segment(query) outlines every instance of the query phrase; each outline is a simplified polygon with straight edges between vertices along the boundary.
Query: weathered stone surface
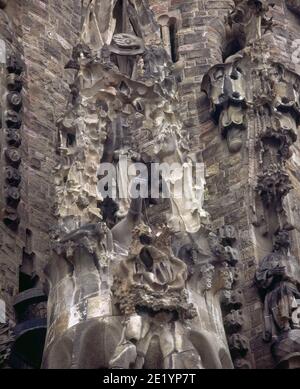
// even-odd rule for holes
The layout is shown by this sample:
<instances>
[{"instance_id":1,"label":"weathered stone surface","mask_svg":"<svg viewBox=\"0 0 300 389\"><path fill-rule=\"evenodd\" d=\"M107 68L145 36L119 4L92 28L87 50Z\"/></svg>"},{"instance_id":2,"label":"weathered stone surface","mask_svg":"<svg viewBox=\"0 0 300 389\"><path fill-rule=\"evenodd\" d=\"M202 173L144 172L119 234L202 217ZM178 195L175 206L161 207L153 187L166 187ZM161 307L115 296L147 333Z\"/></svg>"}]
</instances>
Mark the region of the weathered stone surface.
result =
<instances>
[{"instance_id":1,"label":"weathered stone surface","mask_svg":"<svg viewBox=\"0 0 300 389\"><path fill-rule=\"evenodd\" d=\"M220 0L216 1L130 0L121 2L107 1L9 1L0 1L0 81L2 114L0 188L1 223L0 228L0 298L4 303L8 326L22 336L24 327L28 327L42 350L45 325L45 303L33 294L48 282L48 330L43 366L47 368L101 368L105 367L168 368L299 368L297 341L299 326L299 284L296 258L300 258L300 175L300 146L297 138L299 123L299 1ZM132 202L127 199L103 200L103 191L97 189L100 161L117 164L125 155L128 162L181 162L187 170L195 161L204 162L206 182L204 201L183 201L177 198ZM12 359L5 353L5 367L14 360L14 367L38 367L41 363L23 354L24 361L16 360L17 349ZM264 312L272 323L273 344L263 342L265 325ZM142 220L151 241L141 241L132 235ZM154 237L164 234L166 223L172 228L162 246ZM2 344L18 344L5 329ZM22 298L23 294L33 296L14 306L15 296ZM169 178L174 193L179 172ZM254 285L255 273L262 292ZM128 279L122 276L123 269L130 275ZM192 195L199 189L190 187Z\"/></svg>"}]
</instances>

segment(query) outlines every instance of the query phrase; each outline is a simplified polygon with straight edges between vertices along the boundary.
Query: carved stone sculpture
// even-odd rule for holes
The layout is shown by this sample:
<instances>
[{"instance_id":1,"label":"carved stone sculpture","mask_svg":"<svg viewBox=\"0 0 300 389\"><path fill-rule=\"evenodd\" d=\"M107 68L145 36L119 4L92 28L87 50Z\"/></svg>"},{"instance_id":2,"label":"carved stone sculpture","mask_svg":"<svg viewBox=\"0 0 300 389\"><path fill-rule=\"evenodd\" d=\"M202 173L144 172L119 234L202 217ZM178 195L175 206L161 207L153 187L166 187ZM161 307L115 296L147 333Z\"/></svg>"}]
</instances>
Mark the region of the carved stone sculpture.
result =
<instances>
[{"instance_id":1,"label":"carved stone sculpture","mask_svg":"<svg viewBox=\"0 0 300 389\"><path fill-rule=\"evenodd\" d=\"M239 66L238 59L232 63L214 66L203 79L202 88L211 100L211 104L212 114L215 120L219 123L220 133L227 141L230 152L236 152L240 150L242 146L242 131L246 129L246 120L245 109L246 105L245 84L245 78L242 67Z\"/></svg>"},{"instance_id":2,"label":"carved stone sculpture","mask_svg":"<svg viewBox=\"0 0 300 389\"><path fill-rule=\"evenodd\" d=\"M181 119L176 111L178 105L177 78L178 70L159 41L159 28L154 21L145 0L116 2L91 0L88 4L80 43L74 48L71 61L65 66L76 73L66 114L58 121L57 152L60 160L54 172L57 186L55 212L58 228L53 230L53 254L46 270L49 291L48 308L49 323L43 363L43 367L90 368L233 368L224 328L221 304L223 291L231 289L233 281L232 267L239 258L234 245L237 239L233 230L228 227L223 230L218 243L222 246L219 257L210 249L205 225L209 216L203 209L203 199L198 196L204 188L204 176L195 185L190 174L187 186L188 196L180 198L176 195L176 187L184 172L190 172L197 160L189 151ZM170 196L165 203L151 196L146 199L126 197L121 195L131 174L120 167L120 161L143 163L148 166L153 162L170 164L177 163L177 168L158 177L157 183L165 183ZM111 163L121 178L115 181L106 176L102 169L104 163ZM106 187L102 180L104 175L116 192L114 196L107 196ZM132 183L141 185L147 181L147 170ZM163 221L151 217L154 208ZM195 243L194 262L189 257ZM176 242L171 241L171 236L176 236ZM159 209L164 209L164 214L159 214Z\"/></svg>"},{"instance_id":3,"label":"carved stone sculpture","mask_svg":"<svg viewBox=\"0 0 300 389\"><path fill-rule=\"evenodd\" d=\"M114 291L120 303L120 307L124 314L135 314L137 309L148 309L152 311L175 311L180 318L189 317L187 301L185 294L185 283L187 276L187 272L186 265L180 260L174 257L170 251L168 252L164 247L168 248L168 231L163 231L159 237L151 237L144 231L145 227L137 227L137 231L134 233L132 247L129 251L129 255L126 261L122 261L115 272L115 284ZM138 243L136 240L144 240L148 241L147 244ZM143 231L141 236L139 232L140 228Z\"/></svg>"},{"instance_id":4,"label":"carved stone sculpture","mask_svg":"<svg viewBox=\"0 0 300 389\"><path fill-rule=\"evenodd\" d=\"M268 18L266 15L269 9L274 4L267 0L234 0L235 5L234 10L230 13L228 17L230 24L237 23L242 24L246 38L246 45L256 40L261 38L263 33L270 29L272 25L272 19Z\"/></svg>"},{"instance_id":5,"label":"carved stone sculpture","mask_svg":"<svg viewBox=\"0 0 300 389\"><path fill-rule=\"evenodd\" d=\"M299 285L299 280L298 278L300 269L295 258L290 255L285 247L275 244L274 252L264 258L257 273L256 278L259 287L267 292L265 299L265 306L264 310L265 314L265 337L266 341L270 341L278 336L281 333L293 329L292 316L293 311L295 308L295 300L300 298Z\"/></svg>"},{"instance_id":6,"label":"carved stone sculpture","mask_svg":"<svg viewBox=\"0 0 300 389\"><path fill-rule=\"evenodd\" d=\"M22 114L22 97L21 93L22 87L22 73L24 69L23 63L19 57L12 53L11 53L7 61L6 67L7 71L7 82L6 86L8 90L6 98L6 105L4 111L5 122L3 128L5 135L5 141L6 145L4 153L7 165L6 170L7 175L4 184L4 191L6 202L6 206L2 213L3 213L3 220L6 226L13 230L17 230L20 220L17 209L20 201L20 191L18 188L21 182L21 177L19 173L19 167L21 163L21 154L20 149L22 141L21 136Z\"/></svg>"},{"instance_id":7,"label":"carved stone sculpture","mask_svg":"<svg viewBox=\"0 0 300 389\"><path fill-rule=\"evenodd\" d=\"M169 234L167 229L163 230L159 236L149 234L145 225L136 228L133 235L133 239L128 258L120 263L115 269L113 292L120 307L121 311L128 320L125 331L125 336L118 347L110 363L113 368L143 367L153 338L158 337L163 359L162 367L167 368L191 367L202 368L201 359L188 339L185 320L192 318L195 314L194 308L188 303L186 286L187 272L186 266L181 260L174 257L169 247ZM184 337L181 341L184 348L175 350L174 340ZM150 333L145 332L147 327L154 327ZM174 325L175 333L171 330ZM170 334L173 339L169 341ZM163 326L163 331L159 328ZM127 338L130 333L131 338ZM135 332L136 336L132 337Z\"/></svg>"},{"instance_id":8,"label":"carved stone sculpture","mask_svg":"<svg viewBox=\"0 0 300 389\"><path fill-rule=\"evenodd\" d=\"M111 0L103 1L91 0L88 6L81 36L81 40L88 46L92 49L96 51L100 50L104 44L110 44L116 25L116 21L113 17L113 11L116 0Z\"/></svg>"},{"instance_id":9,"label":"carved stone sculpture","mask_svg":"<svg viewBox=\"0 0 300 389\"><path fill-rule=\"evenodd\" d=\"M256 281L259 288L265 293L264 300L264 310L265 328L264 339L268 342L273 342L272 347L274 356L278 363L285 361L292 357L292 354L300 351L298 345L299 328L298 319L298 311L300 295L300 268L297 259L289 253L289 234L287 230L281 230L276 234L273 252L265 257L260 265L256 275ZM288 349L288 345L291 339L296 339L295 348Z\"/></svg>"},{"instance_id":10,"label":"carved stone sculpture","mask_svg":"<svg viewBox=\"0 0 300 389\"><path fill-rule=\"evenodd\" d=\"M248 339L244 337L239 334L235 334L231 336L229 342L229 346L231 353L233 357L241 356L245 356L249 350L249 343Z\"/></svg>"},{"instance_id":11,"label":"carved stone sculpture","mask_svg":"<svg viewBox=\"0 0 300 389\"><path fill-rule=\"evenodd\" d=\"M4 323L0 324L0 369L7 368L9 368L9 362L11 350L11 346L13 342L14 339L12 331L9 325L7 324L2 324Z\"/></svg>"},{"instance_id":12,"label":"carved stone sculpture","mask_svg":"<svg viewBox=\"0 0 300 389\"><path fill-rule=\"evenodd\" d=\"M267 207L276 205L280 207L282 200L289 192L292 188L288 174L282 171L281 167L277 165L270 165L268 169L259 174L257 187L256 189L261 197L264 203Z\"/></svg>"}]
</instances>

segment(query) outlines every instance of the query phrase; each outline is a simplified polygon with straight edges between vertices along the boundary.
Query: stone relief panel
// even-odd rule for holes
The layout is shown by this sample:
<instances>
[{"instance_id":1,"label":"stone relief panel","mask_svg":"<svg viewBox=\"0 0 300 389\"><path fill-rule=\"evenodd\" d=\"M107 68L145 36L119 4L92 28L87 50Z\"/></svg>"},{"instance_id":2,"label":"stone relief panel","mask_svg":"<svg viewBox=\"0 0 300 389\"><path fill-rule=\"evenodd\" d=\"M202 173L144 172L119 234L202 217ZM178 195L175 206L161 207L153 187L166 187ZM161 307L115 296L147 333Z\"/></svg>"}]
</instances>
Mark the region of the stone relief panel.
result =
<instances>
[{"instance_id":1,"label":"stone relief panel","mask_svg":"<svg viewBox=\"0 0 300 389\"><path fill-rule=\"evenodd\" d=\"M176 197L176 184L181 178L179 170L165 175L162 180L168 183L171 197L166 202L150 198L124 199L120 196L107 200L105 190L98 182L105 174L99 167L100 163L110 163L120 169L118 162L124 157L128 163L141 162L148 165L154 162L177 163L187 169L196 162L187 145L188 136L184 133L178 111L177 75L180 70L160 43L160 32L145 0L116 2L89 2L80 42L74 49L66 68L76 72L66 115L58 121L58 154L60 162L55 172L57 182L56 205L57 227L52 230L53 255L45 270L48 281L48 328L43 367L54 368L60 360L64 367L157 368L233 368L223 321L222 302L224 289L229 292L232 288L234 267L238 260L235 232L228 226L221 230L215 247L209 245L208 215L196 195L201 188L190 182L189 189L191 193L189 200ZM121 179L116 188L126 187L127 173L120 171ZM144 177L138 176L135 183L142 184Z\"/></svg>"}]
</instances>

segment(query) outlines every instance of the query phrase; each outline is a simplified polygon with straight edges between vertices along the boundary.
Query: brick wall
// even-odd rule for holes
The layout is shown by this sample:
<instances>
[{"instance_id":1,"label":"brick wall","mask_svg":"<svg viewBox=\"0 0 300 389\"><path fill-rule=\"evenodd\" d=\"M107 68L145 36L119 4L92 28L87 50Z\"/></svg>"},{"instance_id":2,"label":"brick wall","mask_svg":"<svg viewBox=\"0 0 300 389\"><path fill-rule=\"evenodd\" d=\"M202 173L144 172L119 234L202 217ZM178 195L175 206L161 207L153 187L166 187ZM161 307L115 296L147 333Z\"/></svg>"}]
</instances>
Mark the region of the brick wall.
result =
<instances>
[{"instance_id":1,"label":"brick wall","mask_svg":"<svg viewBox=\"0 0 300 389\"><path fill-rule=\"evenodd\" d=\"M26 69L23 94L24 104L22 135L22 200L19 206L21 222L17 233L12 232L0 222L0 264L1 296L7 303L9 317L14 318L12 299L18 292L18 270L22 263L23 249L35 254L35 270L42 279L42 269L49 256L49 228L55 224L52 212L54 189L52 170L55 164L56 120L64 111L69 94L68 83L72 82L72 76L64 68L80 30L81 12L81 0L17 0L10 3L4 14L1 10L0 37L22 54ZM253 279L258 260L248 218L249 201L248 192L249 157L246 146L240 154L230 154L225 141L221 140L218 128L209 116L209 102L201 90L202 77L211 66L221 62L225 36L224 18L233 4L233 0L149 0L154 11L158 16L173 11L179 12L178 37L179 54L185 64L180 90L182 102L182 119L191 139L191 150L199 153L206 165L207 185L206 205L216 228L224 224L234 224L240 233L241 268L242 281L244 288L246 325L243 333L250 339L251 349L250 359L254 368L269 368L273 365L268 346L261 340L262 330L261 303ZM297 57L297 49L300 53L299 18L286 8L282 0L274 0L275 6L272 12L275 24L272 32L265 36L275 61L282 63L300 73L300 62ZM289 165L295 190L287 197L291 220L300 232L300 178L299 174L300 160L300 140L294 145L295 154ZM294 251L299 257L300 235L297 231L293 234Z\"/></svg>"},{"instance_id":2,"label":"brick wall","mask_svg":"<svg viewBox=\"0 0 300 389\"><path fill-rule=\"evenodd\" d=\"M20 170L22 178L21 187L21 201L18 208L21 221L17 232L12 232L0 222L0 271L6 280L2 293L2 298L6 301L8 316L14 321L14 313L12 305L13 298L19 291L19 267L22 263L25 255L30 254L33 269L40 278L42 287L44 265L49 258L49 228L55 224L52 211L54 197L54 186L52 170L55 165L56 121L65 109L69 93L68 85L72 80L72 75L64 70L64 66L68 61L80 30L81 20L81 0L52 1L42 0L21 0L10 2L0 17L10 20L10 32L5 23L0 23L0 38L13 42L14 47L23 57L25 68L23 95L23 107L22 144L21 148L22 160Z\"/></svg>"}]
</instances>

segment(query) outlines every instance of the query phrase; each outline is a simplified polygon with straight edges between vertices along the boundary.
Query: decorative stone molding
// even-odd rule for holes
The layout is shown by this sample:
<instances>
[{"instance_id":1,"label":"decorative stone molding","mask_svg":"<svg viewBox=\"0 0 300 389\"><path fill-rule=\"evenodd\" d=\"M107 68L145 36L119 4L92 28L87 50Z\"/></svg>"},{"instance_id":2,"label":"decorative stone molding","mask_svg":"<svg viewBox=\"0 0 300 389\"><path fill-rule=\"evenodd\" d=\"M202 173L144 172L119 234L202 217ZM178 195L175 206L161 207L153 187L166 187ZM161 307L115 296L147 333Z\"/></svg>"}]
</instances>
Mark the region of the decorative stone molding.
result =
<instances>
[{"instance_id":1,"label":"decorative stone molding","mask_svg":"<svg viewBox=\"0 0 300 389\"><path fill-rule=\"evenodd\" d=\"M280 165L272 165L258 175L257 184L256 190L261 197L263 202L266 207L274 206L281 207L282 201L283 199L293 188L290 181L289 175L283 171Z\"/></svg>"},{"instance_id":2,"label":"decorative stone molding","mask_svg":"<svg viewBox=\"0 0 300 389\"><path fill-rule=\"evenodd\" d=\"M245 319L244 320L243 314L241 310L234 310L229 313L229 314L225 316L224 322L225 328L228 334L232 334L239 331L242 327L244 323Z\"/></svg>"},{"instance_id":3,"label":"decorative stone molding","mask_svg":"<svg viewBox=\"0 0 300 389\"><path fill-rule=\"evenodd\" d=\"M21 183L21 177L19 171L19 167L21 163L21 155L20 151L21 141L22 111L22 97L21 93L22 89L22 73L24 69L21 59L18 56L11 54L8 59L6 64L7 74L6 86L8 91L6 95L5 125L4 128L6 145L7 146L4 151L4 155L7 166L5 168L4 194L6 202L6 206L3 212L3 221L7 227L13 230L17 230L20 220L17 209L20 201L21 200L19 187Z\"/></svg>"},{"instance_id":4,"label":"decorative stone molding","mask_svg":"<svg viewBox=\"0 0 300 389\"><path fill-rule=\"evenodd\" d=\"M224 283L224 287L220 296L220 301L222 308L224 325L228 340L229 347L235 368L238 369L251 368L251 364L243 358L248 354L249 346L249 341L240 333L243 329L245 322L243 311L244 303L244 298L243 291L238 288L239 284L239 264L238 235L236 229L231 225L225 225L218 229L218 234L210 233L209 242L211 248L218 261L225 260L220 271L223 277Z\"/></svg>"},{"instance_id":5,"label":"decorative stone molding","mask_svg":"<svg viewBox=\"0 0 300 389\"><path fill-rule=\"evenodd\" d=\"M227 139L228 148L230 152L238 152L242 146L242 132L247 128L245 111L246 107L246 94L244 72L237 60L232 63L217 65L210 69L208 73L204 76L202 84L202 89L207 95L211 102L211 113L214 119L219 125L220 132L223 138Z\"/></svg>"},{"instance_id":6,"label":"decorative stone molding","mask_svg":"<svg viewBox=\"0 0 300 389\"><path fill-rule=\"evenodd\" d=\"M233 226L228 226L228 225L221 228L218 235L211 232L209 235L209 244L211 249L214 254L218 259L218 261L222 262L226 262L234 267L236 265L239 259L238 256L238 252L233 246L236 241L236 234L235 230Z\"/></svg>"},{"instance_id":7,"label":"decorative stone molding","mask_svg":"<svg viewBox=\"0 0 300 389\"><path fill-rule=\"evenodd\" d=\"M233 334L229 339L229 347L233 358L242 357L246 356L250 348L249 342L247 338L239 334Z\"/></svg>"}]
</instances>

